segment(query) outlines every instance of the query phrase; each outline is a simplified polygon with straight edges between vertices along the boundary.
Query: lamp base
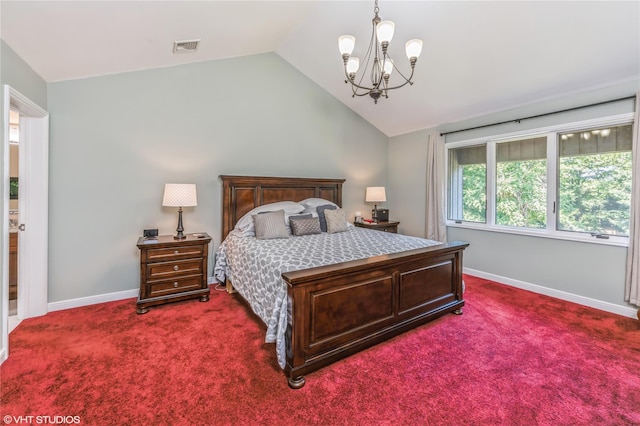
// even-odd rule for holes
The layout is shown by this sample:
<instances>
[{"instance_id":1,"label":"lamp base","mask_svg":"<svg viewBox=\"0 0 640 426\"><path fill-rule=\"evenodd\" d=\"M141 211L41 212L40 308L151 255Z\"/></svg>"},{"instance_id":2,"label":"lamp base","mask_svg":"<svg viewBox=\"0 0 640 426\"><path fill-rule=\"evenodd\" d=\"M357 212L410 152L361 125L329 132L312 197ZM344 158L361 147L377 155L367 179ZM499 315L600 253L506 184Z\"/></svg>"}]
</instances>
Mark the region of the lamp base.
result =
<instances>
[{"instance_id":1,"label":"lamp base","mask_svg":"<svg viewBox=\"0 0 640 426\"><path fill-rule=\"evenodd\" d=\"M174 237L174 240L181 240L186 238L186 237L183 233L184 230L182 220L182 214L183 210L182 207L179 207L178 211L179 215L178 224L177 230L176 228L177 233Z\"/></svg>"}]
</instances>

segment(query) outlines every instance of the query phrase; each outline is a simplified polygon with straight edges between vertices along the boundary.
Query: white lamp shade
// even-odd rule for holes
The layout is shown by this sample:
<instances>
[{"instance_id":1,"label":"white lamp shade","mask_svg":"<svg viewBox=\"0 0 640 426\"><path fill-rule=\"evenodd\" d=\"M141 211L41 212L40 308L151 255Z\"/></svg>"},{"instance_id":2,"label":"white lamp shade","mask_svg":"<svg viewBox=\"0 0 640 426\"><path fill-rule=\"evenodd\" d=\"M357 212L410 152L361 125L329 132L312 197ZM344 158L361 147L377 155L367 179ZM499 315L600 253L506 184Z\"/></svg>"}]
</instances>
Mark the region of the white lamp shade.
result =
<instances>
[{"instance_id":1,"label":"white lamp shade","mask_svg":"<svg viewBox=\"0 0 640 426\"><path fill-rule=\"evenodd\" d=\"M358 71L359 67L359 58L355 57L350 57L347 63L347 73L352 74L350 73L354 73L354 74Z\"/></svg>"},{"instance_id":2,"label":"white lamp shade","mask_svg":"<svg viewBox=\"0 0 640 426\"><path fill-rule=\"evenodd\" d=\"M178 184L170 183L165 185L165 187L162 205L172 207L186 207L197 206L196 184Z\"/></svg>"},{"instance_id":3,"label":"white lamp shade","mask_svg":"<svg viewBox=\"0 0 640 426\"><path fill-rule=\"evenodd\" d=\"M355 44L355 37L351 35L343 35L338 38L339 48L339 50L342 55L346 54L349 55L353 52Z\"/></svg>"},{"instance_id":4,"label":"white lamp shade","mask_svg":"<svg viewBox=\"0 0 640 426\"><path fill-rule=\"evenodd\" d=\"M395 28L395 23L392 21L382 21L377 24L376 29L379 43L387 42L390 43L393 37Z\"/></svg>"},{"instance_id":5,"label":"white lamp shade","mask_svg":"<svg viewBox=\"0 0 640 426\"><path fill-rule=\"evenodd\" d=\"M407 41L405 46L407 58L410 59L413 57L417 58L420 56L423 44L423 41L419 39L413 39L408 41Z\"/></svg>"},{"instance_id":6,"label":"white lamp shade","mask_svg":"<svg viewBox=\"0 0 640 426\"><path fill-rule=\"evenodd\" d=\"M381 202L386 202L386 198L385 187L367 187L366 192L365 201L374 203Z\"/></svg>"}]
</instances>

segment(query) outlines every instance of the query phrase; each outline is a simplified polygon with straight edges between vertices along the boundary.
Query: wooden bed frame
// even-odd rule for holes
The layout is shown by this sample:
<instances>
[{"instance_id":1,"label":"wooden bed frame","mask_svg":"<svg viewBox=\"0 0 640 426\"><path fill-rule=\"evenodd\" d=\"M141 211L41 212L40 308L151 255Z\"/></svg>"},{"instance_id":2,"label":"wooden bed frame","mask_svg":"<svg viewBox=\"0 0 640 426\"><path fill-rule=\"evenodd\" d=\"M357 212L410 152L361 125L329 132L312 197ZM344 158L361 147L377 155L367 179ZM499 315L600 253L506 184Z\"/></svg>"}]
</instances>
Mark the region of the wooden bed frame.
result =
<instances>
[{"instance_id":1,"label":"wooden bed frame","mask_svg":"<svg viewBox=\"0 0 640 426\"><path fill-rule=\"evenodd\" d=\"M345 357L448 313L460 314L464 303L462 291L462 254L468 243L454 242L436 246L281 274L287 286L291 312L286 332L286 373L290 388L300 389L305 383L304 375ZM223 238L232 230L235 224L243 215L259 205L280 201L299 201L311 197L324 198L342 206L342 185L345 179L325 179L237 176L221 176L223 187Z\"/></svg>"}]
</instances>

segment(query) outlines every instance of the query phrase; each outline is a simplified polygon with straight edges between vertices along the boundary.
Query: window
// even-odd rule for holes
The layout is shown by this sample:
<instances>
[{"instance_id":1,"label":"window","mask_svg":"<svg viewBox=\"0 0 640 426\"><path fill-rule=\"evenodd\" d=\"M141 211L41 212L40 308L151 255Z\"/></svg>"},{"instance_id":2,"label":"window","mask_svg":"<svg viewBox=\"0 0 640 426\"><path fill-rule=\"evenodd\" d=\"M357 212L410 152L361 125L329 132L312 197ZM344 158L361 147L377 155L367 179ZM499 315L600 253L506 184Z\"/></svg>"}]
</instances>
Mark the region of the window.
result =
<instances>
[{"instance_id":1,"label":"window","mask_svg":"<svg viewBox=\"0 0 640 426\"><path fill-rule=\"evenodd\" d=\"M631 152L632 140L632 129L630 125L610 127L559 134L559 178L558 217L557 226L559 230L585 232L600 234L629 236L632 158Z\"/></svg>"},{"instance_id":2,"label":"window","mask_svg":"<svg viewBox=\"0 0 640 426\"><path fill-rule=\"evenodd\" d=\"M482 145L480 146L468 147L449 150L450 187L448 208L450 220L486 223L486 181L487 176L486 147Z\"/></svg>"},{"instance_id":3,"label":"window","mask_svg":"<svg viewBox=\"0 0 640 426\"><path fill-rule=\"evenodd\" d=\"M547 159L547 138L542 136L537 138L498 143L496 147L496 224L519 227L546 228L546 205L547 193L546 189Z\"/></svg>"},{"instance_id":4,"label":"window","mask_svg":"<svg viewBox=\"0 0 640 426\"><path fill-rule=\"evenodd\" d=\"M626 245L629 236L632 162L632 134L631 113L611 118L556 126L532 132L525 136L505 138L486 138L447 144L448 168L447 208L449 221L459 225L557 238L599 241L608 240L612 244Z\"/></svg>"}]
</instances>

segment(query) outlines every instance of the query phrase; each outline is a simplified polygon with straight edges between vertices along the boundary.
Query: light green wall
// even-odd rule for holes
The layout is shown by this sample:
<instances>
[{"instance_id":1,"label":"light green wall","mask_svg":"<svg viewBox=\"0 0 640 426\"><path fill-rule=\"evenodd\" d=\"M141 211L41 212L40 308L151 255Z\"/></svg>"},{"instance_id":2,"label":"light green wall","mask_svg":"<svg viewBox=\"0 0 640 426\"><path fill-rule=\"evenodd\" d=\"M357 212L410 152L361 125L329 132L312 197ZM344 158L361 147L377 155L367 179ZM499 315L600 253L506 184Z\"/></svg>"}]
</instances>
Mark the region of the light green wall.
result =
<instances>
[{"instance_id":1,"label":"light green wall","mask_svg":"<svg viewBox=\"0 0 640 426\"><path fill-rule=\"evenodd\" d=\"M4 98L4 84L9 85L19 92L46 110L47 98L47 89L46 82L25 62L0 38L0 83L2 98ZM4 132L0 132L0 158L4 159L6 146L4 139ZM0 276L4 276L9 273L3 262L0 262ZM4 224L8 224L9 218L4 216L4 212L0 208L0 220ZM9 248L0 243L0 259L3 259L5 252ZM4 190L4 185L0 185L0 199L4 200L7 195ZM0 102L0 117L4 117L4 102ZM0 302L0 318L4 318L4 312L2 312L4 304ZM4 168L9 166L7 161L2 166L4 173ZM3 293L2 298L8 296Z\"/></svg>"},{"instance_id":2,"label":"light green wall","mask_svg":"<svg viewBox=\"0 0 640 426\"><path fill-rule=\"evenodd\" d=\"M218 175L229 174L345 178L344 206L350 216L357 210L367 211L364 202L365 187L373 182L386 183L388 138L342 104L274 53L48 84L48 108L50 115L50 244L49 301L53 302L138 288L139 260L136 240L145 228L158 228L161 234L174 233L177 222L177 209L161 207L164 184L170 182L197 183L198 207L184 209L185 232L205 231L212 235L217 247L221 233L221 186Z\"/></svg>"},{"instance_id":3,"label":"light green wall","mask_svg":"<svg viewBox=\"0 0 640 426\"><path fill-rule=\"evenodd\" d=\"M624 302L624 282L626 255L626 247L620 247L501 233L449 227L447 233L449 241L465 241L470 243L464 254L464 267L468 268L588 298L621 306L630 306Z\"/></svg>"},{"instance_id":4,"label":"light green wall","mask_svg":"<svg viewBox=\"0 0 640 426\"><path fill-rule=\"evenodd\" d=\"M46 110L47 104L47 84L35 71L2 40L0 38L0 73L2 85L8 84L42 108Z\"/></svg>"},{"instance_id":5,"label":"light green wall","mask_svg":"<svg viewBox=\"0 0 640 426\"><path fill-rule=\"evenodd\" d=\"M502 277L625 307L630 307L624 300L624 281L626 248L465 229L448 227L448 240L468 241L471 245L465 252L465 267ZM424 237L426 174L424 163L417 161L414 157L425 158L428 130L389 138L389 170L390 194L403 193L400 204L389 205L395 219L401 221L401 232ZM599 89L563 98L441 126L440 131L456 130L579 106L634 95L640 87L638 80L632 80ZM447 137L447 142L457 141L581 120L632 112L635 104L630 100L521 122L455 134Z\"/></svg>"},{"instance_id":6,"label":"light green wall","mask_svg":"<svg viewBox=\"0 0 640 426\"><path fill-rule=\"evenodd\" d=\"M388 203L391 219L400 221L399 233L421 237L425 237L426 233L425 225L426 205L426 162L427 148L426 143L428 130L423 130L390 138L388 157L389 171L389 187L387 191Z\"/></svg>"}]
</instances>

